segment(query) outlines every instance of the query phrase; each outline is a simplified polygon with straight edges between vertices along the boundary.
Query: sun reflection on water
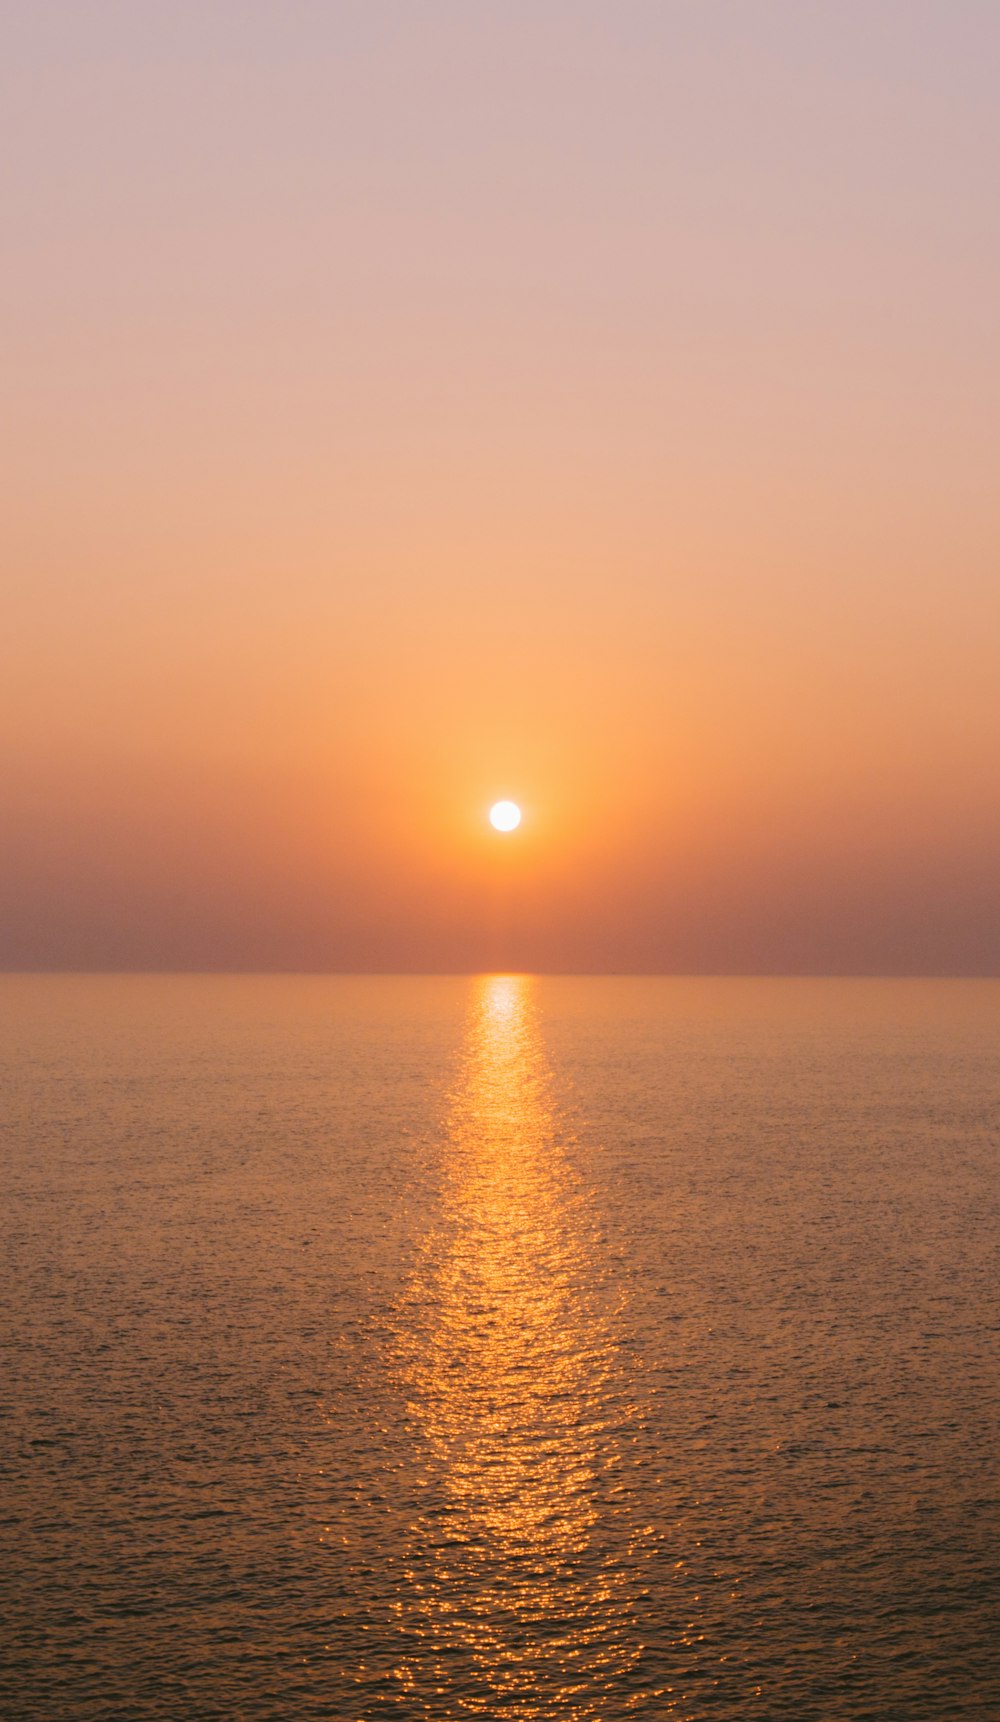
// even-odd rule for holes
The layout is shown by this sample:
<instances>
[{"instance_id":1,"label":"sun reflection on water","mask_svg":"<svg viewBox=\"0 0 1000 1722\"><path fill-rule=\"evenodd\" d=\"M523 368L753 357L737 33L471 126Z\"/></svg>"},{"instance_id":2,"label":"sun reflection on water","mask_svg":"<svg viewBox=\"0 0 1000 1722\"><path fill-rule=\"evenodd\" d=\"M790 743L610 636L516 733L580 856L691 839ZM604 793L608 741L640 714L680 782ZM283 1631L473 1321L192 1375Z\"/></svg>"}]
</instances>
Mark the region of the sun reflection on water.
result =
<instances>
[{"instance_id":1,"label":"sun reflection on water","mask_svg":"<svg viewBox=\"0 0 1000 1722\"><path fill-rule=\"evenodd\" d=\"M435 1714L444 1695L456 1713L527 1717L600 1715L608 1690L615 1690L618 1710L632 1708L622 1689L641 1652L631 1590L644 1533L631 1524L622 1468L634 1411L619 1358L614 1291L602 1265L598 1229L567 1157L567 1139L555 1109L528 976L492 976L477 982L459 1077L451 1096L445 1135L441 1221L427 1238L401 1313L396 1352L423 1482L423 1504L401 1566L406 1583L396 1608L413 1656L397 1673L412 1692L415 1714ZM437 1694L424 1709L418 1693Z\"/></svg>"}]
</instances>

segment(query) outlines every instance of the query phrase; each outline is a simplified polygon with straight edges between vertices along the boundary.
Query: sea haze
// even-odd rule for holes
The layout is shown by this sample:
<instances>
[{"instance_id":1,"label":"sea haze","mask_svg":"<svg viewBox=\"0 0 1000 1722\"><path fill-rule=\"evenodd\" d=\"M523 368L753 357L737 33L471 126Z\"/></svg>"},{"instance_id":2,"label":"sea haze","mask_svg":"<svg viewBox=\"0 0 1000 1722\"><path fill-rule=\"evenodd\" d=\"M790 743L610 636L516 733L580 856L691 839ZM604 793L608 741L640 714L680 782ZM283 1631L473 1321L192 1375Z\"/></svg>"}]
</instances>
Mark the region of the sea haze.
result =
<instances>
[{"instance_id":1,"label":"sea haze","mask_svg":"<svg viewBox=\"0 0 1000 1722\"><path fill-rule=\"evenodd\" d=\"M0 981L5 1157L0 1611L6 1714L31 1719L179 1718L524 1719L951 1722L1000 1714L997 1303L1000 983L529 978L12 977Z\"/></svg>"}]
</instances>

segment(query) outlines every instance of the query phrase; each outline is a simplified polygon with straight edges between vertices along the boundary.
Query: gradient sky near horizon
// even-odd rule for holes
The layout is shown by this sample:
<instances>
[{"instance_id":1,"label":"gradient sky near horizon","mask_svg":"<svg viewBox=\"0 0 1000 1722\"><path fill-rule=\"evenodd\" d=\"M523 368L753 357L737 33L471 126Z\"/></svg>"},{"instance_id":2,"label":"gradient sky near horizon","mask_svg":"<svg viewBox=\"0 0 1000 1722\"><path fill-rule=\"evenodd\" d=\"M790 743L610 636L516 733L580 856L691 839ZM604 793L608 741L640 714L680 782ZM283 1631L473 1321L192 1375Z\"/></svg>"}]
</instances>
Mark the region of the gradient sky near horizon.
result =
<instances>
[{"instance_id":1,"label":"gradient sky near horizon","mask_svg":"<svg viewBox=\"0 0 1000 1722\"><path fill-rule=\"evenodd\" d=\"M990 0L531 0L395 0L40 0L2 5L3 622L0 644L0 967L17 968L539 969L713 972L1000 973L1000 533L996 457L1000 410L1000 9ZM502 795L525 809L515 837L493 834L485 812Z\"/></svg>"}]
</instances>

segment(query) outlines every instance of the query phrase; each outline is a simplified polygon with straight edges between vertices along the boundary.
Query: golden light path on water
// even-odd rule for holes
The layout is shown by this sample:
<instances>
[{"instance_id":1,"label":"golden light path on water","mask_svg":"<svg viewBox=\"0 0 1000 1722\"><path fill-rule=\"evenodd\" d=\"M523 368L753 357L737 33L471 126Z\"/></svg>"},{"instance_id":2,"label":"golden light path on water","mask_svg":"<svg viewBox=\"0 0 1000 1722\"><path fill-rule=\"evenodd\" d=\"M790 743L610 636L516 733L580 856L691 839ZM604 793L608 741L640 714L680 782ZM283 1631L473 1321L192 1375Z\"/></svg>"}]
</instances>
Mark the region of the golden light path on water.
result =
<instances>
[{"instance_id":1,"label":"golden light path on water","mask_svg":"<svg viewBox=\"0 0 1000 1722\"><path fill-rule=\"evenodd\" d=\"M637 1722L986 1722L1000 1688L996 1489L997 983L27 976L0 986L0 1061L8 1122L4 1513L0 1518L0 1599L6 1671L18 1718L203 1717L302 1722Z\"/></svg>"},{"instance_id":2,"label":"golden light path on water","mask_svg":"<svg viewBox=\"0 0 1000 1722\"><path fill-rule=\"evenodd\" d=\"M634 1594L650 1529L634 1521L626 1478L636 1412L620 1360L614 1285L602 1273L599 1228L569 1161L556 1112L528 976L491 976L477 984L458 1081L451 1095L445 1136L442 1215L425 1242L400 1311L395 1354L426 1485L426 1506L411 1525L401 1567L405 1585L394 1607L413 1654L395 1674L410 1691L413 1715L476 1714L494 1717L600 1716L612 1691L617 1715L655 1696L635 1675L642 1644Z\"/></svg>"}]
</instances>

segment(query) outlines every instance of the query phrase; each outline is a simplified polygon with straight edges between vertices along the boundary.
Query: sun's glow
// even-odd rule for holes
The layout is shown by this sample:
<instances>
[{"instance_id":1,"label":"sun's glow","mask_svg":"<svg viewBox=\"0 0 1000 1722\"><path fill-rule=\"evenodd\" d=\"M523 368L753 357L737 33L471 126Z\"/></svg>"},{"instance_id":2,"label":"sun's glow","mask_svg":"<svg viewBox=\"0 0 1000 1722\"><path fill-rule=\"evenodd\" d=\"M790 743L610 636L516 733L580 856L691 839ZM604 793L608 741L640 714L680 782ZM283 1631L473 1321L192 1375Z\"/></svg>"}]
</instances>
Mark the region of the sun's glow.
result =
<instances>
[{"instance_id":1,"label":"sun's glow","mask_svg":"<svg viewBox=\"0 0 1000 1722\"><path fill-rule=\"evenodd\" d=\"M491 807L489 815L490 822L497 831L506 833L515 830L521 822L521 810L515 803L509 800L501 800Z\"/></svg>"}]
</instances>

